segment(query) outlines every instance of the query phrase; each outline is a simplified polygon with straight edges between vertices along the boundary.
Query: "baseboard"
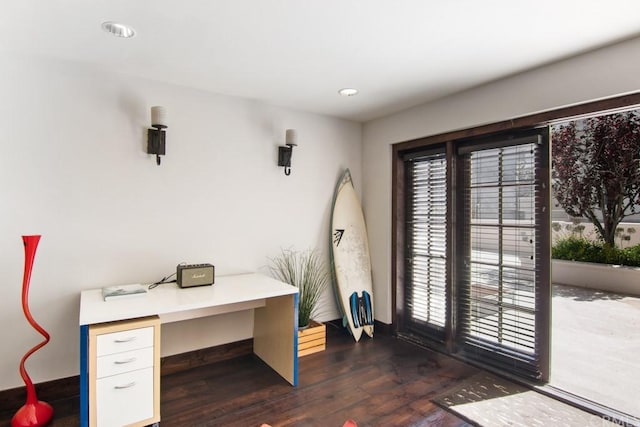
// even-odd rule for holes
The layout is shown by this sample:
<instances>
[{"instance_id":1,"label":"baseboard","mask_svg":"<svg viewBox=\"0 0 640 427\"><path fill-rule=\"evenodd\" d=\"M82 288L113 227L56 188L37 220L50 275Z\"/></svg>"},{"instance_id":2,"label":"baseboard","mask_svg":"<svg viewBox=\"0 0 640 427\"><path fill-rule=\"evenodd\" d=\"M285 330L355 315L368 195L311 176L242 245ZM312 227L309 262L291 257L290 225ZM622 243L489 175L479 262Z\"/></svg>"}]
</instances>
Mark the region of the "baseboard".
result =
<instances>
[{"instance_id":1,"label":"baseboard","mask_svg":"<svg viewBox=\"0 0 640 427\"><path fill-rule=\"evenodd\" d=\"M374 327L375 333L378 334L386 336L390 336L394 335L394 331L393 324L389 324L381 322L377 320L375 320Z\"/></svg>"},{"instance_id":2,"label":"baseboard","mask_svg":"<svg viewBox=\"0 0 640 427\"><path fill-rule=\"evenodd\" d=\"M227 360L253 353L253 339L247 339L245 340L192 351L175 355L164 357L161 360L161 374L162 376L202 366Z\"/></svg>"},{"instance_id":3,"label":"baseboard","mask_svg":"<svg viewBox=\"0 0 640 427\"><path fill-rule=\"evenodd\" d=\"M79 396L79 376L68 377L39 383L35 384L38 400L50 403L57 400L71 398ZM6 410L11 410L13 414L26 403L26 386L19 387L0 391L0 402L2 402L2 414Z\"/></svg>"},{"instance_id":4,"label":"baseboard","mask_svg":"<svg viewBox=\"0 0 640 427\"><path fill-rule=\"evenodd\" d=\"M253 339L245 340L165 357L161 358L161 375L166 375L246 355L253 354ZM79 375L68 377L35 384L38 399L50 403L60 400L77 398L79 394ZM0 401L2 405L1 414L8 410L13 413L23 406L26 400L26 386L0 391Z\"/></svg>"},{"instance_id":5,"label":"baseboard","mask_svg":"<svg viewBox=\"0 0 640 427\"><path fill-rule=\"evenodd\" d=\"M392 336L394 333L393 325L384 323L374 319L374 333L384 336ZM333 327L337 329L344 329L342 319L333 319L335 320L324 321L324 323Z\"/></svg>"}]
</instances>

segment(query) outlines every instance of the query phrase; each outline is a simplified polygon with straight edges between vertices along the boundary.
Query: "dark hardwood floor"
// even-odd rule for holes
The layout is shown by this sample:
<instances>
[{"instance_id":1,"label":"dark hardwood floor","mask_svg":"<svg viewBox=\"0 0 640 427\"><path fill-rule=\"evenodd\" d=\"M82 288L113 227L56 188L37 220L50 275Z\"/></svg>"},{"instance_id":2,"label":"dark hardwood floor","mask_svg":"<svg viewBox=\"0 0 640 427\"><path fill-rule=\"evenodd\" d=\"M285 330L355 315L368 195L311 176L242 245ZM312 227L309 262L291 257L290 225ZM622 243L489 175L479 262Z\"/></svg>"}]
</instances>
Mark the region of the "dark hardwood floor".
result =
<instances>
[{"instance_id":1,"label":"dark hardwood floor","mask_svg":"<svg viewBox=\"0 0 640 427\"><path fill-rule=\"evenodd\" d=\"M260 426L263 422L275 426L341 426L347 418L355 420L359 427L370 426L467 426L466 422L432 403L432 398L479 371L448 357L426 350L388 336L377 336L372 340L365 337L357 345L345 331L329 325L327 329L327 350L301 358L299 362L299 386L293 388L255 356L243 356L230 360L163 376L161 396L161 427L222 426ZM60 401L50 401L55 410L55 417L50 425L56 427L78 426L78 398ZM9 414L0 414L0 427L10 426Z\"/></svg>"}]
</instances>

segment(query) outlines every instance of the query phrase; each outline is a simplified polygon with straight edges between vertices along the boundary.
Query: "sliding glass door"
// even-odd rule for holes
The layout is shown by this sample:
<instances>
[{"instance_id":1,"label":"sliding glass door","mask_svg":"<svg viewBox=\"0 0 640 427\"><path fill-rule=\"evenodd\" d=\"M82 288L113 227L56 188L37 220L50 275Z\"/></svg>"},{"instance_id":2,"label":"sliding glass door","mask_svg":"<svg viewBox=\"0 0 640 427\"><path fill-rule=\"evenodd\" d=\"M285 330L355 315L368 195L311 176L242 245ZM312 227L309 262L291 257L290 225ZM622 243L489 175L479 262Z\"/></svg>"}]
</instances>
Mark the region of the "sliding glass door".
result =
<instances>
[{"instance_id":1,"label":"sliding glass door","mask_svg":"<svg viewBox=\"0 0 640 427\"><path fill-rule=\"evenodd\" d=\"M549 372L550 270L549 213L549 142L547 129L540 129L519 135L451 142L441 148L409 153L404 156L404 242L403 320L399 332L441 343L444 350L485 365L536 381L547 381Z\"/></svg>"},{"instance_id":2,"label":"sliding glass door","mask_svg":"<svg viewBox=\"0 0 640 427\"><path fill-rule=\"evenodd\" d=\"M462 243L459 248L458 314L457 342L460 352L467 357L533 380L545 380L548 367L548 324L550 293L548 271L548 239L544 237L543 227L548 224L548 194L548 161L541 134L527 137L465 146L458 148L460 187L458 202L464 215L460 224Z\"/></svg>"}]
</instances>

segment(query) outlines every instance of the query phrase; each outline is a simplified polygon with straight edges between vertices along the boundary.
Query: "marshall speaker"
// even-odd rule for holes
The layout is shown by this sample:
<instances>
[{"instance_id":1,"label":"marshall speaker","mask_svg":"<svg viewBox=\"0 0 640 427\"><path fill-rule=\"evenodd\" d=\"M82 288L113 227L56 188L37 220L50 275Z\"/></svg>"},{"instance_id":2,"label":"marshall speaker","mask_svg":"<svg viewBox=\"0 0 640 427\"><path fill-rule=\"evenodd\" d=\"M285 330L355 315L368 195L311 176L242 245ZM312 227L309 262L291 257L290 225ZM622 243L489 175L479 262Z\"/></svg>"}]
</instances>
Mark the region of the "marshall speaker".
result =
<instances>
[{"instance_id":1,"label":"marshall speaker","mask_svg":"<svg viewBox=\"0 0 640 427\"><path fill-rule=\"evenodd\" d=\"M189 265L177 265L176 283L182 288L210 285L214 284L214 266L210 264L193 264Z\"/></svg>"}]
</instances>

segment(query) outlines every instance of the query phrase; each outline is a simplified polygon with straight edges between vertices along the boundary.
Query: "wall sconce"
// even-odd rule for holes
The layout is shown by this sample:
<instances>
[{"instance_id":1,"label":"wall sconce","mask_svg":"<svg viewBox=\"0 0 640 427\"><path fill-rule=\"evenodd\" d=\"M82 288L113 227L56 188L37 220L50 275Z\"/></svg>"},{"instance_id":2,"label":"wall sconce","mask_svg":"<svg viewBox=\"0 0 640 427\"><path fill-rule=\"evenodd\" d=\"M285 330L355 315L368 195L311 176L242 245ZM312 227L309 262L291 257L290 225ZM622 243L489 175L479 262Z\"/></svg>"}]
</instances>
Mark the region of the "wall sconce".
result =
<instances>
[{"instance_id":1,"label":"wall sconce","mask_svg":"<svg viewBox=\"0 0 640 427\"><path fill-rule=\"evenodd\" d=\"M153 106L151 109L151 120L153 129L148 129L148 141L147 150L148 154L155 154L157 165L161 164L160 155L165 155L166 140L165 137L166 133L163 129L167 128L166 121L166 111L164 107L160 106Z\"/></svg>"},{"instance_id":2,"label":"wall sconce","mask_svg":"<svg viewBox=\"0 0 640 427\"><path fill-rule=\"evenodd\" d=\"M278 155L278 166L284 167L284 171L285 175L289 176L291 172L291 160L293 147L297 145L297 135L295 129L286 129L285 142L286 146L279 146Z\"/></svg>"}]
</instances>

